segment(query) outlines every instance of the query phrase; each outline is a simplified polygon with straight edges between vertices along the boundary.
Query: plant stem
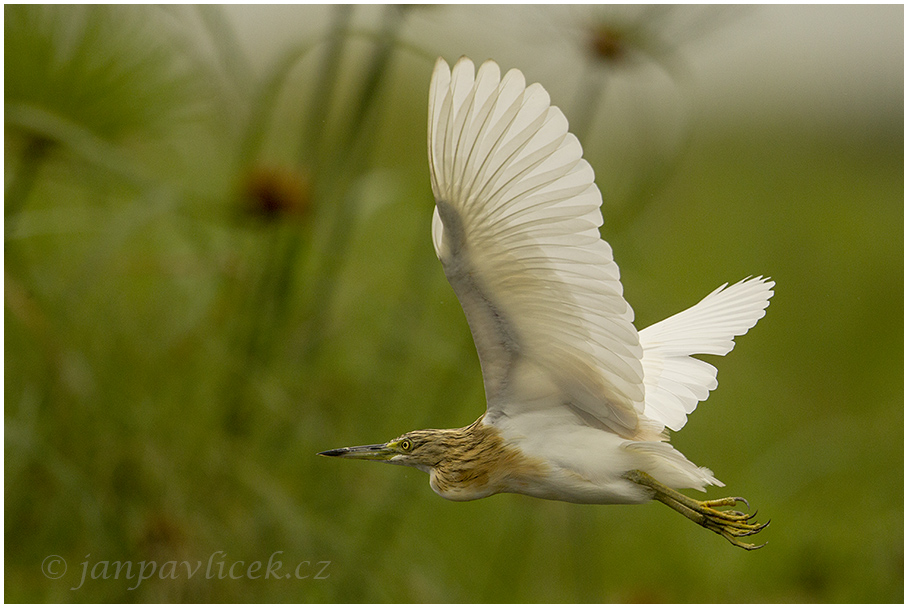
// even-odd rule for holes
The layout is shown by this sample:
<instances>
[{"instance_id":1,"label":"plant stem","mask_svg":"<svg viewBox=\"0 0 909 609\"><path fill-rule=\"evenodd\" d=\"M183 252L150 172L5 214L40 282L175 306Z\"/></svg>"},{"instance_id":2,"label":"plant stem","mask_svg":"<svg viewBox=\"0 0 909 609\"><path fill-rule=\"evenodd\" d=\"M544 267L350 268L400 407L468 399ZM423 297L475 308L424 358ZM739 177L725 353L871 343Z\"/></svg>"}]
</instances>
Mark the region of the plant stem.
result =
<instances>
[{"instance_id":1,"label":"plant stem","mask_svg":"<svg viewBox=\"0 0 909 609\"><path fill-rule=\"evenodd\" d=\"M5 232L8 237L15 224L15 219L22 210L36 182L40 167L54 145L53 141L41 135L29 135L19 163L18 170L14 172L9 182L6 186L4 196L5 200L4 215L6 225Z\"/></svg>"},{"instance_id":2,"label":"plant stem","mask_svg":"<svg viewBox=\"0 0 909 609\"><path fill-rule=\"evenodd\" d=\"M253 83L253 72L248 60L241 50L241 46L234 30L226 16L222 7L207 5L200 5L195 8L208 32L219 59L232 93L237 99L237 104L244 114L248 110L249 96Z\"/></svg>"},{"instance_id":3,"label":"plant stem","mask_svg":"<svg viewBox=\"0 0 909 609\"><path fill-rule=\"evenodd\" d=\"M585 147L589 146L589 140L592 136L592 127L596 114L605 92L606 86L606 75L604 66L591 65L584 71L577 96L577 103L571 123L571 132L577 136Z\"/></svg>"},{"instance_id":4,"label":"plant stem","mask_svg":"<svg viewBox=\"0 0 909 609\"><path fill-rule=\"evenodd\" d=\"M307 122L304 128L299 157L304 163L314 166L318 156L317 152L320 146L334 90L338 80L338 75L346 34L353 11L353 5L336 5L327 40L327 45L316 81L313 86L313 95Z\"/></svg>"},{"instance_id":5,"label":"plant stem","mask_svg":"<svg viewBox=\"0 0 909 609\"><path fill-rule=\"evenodd\" d=\"M390 5L385 8L383 17L382 28L377 36L376 47L370 61L356 107L351 114L352 118L346 136L342 139L345 143L344 148L349 147L357 137L374 104L379 86L391 60L399 32L404 23L407 7L400 5Z\"/></svg>"}]
</instances>

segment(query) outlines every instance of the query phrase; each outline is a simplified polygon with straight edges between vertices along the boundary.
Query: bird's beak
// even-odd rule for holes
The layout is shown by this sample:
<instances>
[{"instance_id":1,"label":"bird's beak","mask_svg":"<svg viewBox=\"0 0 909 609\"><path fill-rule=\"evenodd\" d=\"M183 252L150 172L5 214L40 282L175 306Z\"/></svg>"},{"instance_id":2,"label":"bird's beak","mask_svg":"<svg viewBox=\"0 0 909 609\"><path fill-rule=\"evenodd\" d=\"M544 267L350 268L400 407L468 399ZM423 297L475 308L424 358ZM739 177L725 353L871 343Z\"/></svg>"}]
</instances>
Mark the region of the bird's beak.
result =
<instances>
[{"instance_id":1,"label":"bird's beak","mask_svg":"<svg viewBox=\"0 0 909 609\"><path fill-rule=\"evenodd\" d=\"M340 448L317 453L320 455L325 456L382 461L387 461L398 453L387 444L379 444Z\"/></svg>"}]
</instances>

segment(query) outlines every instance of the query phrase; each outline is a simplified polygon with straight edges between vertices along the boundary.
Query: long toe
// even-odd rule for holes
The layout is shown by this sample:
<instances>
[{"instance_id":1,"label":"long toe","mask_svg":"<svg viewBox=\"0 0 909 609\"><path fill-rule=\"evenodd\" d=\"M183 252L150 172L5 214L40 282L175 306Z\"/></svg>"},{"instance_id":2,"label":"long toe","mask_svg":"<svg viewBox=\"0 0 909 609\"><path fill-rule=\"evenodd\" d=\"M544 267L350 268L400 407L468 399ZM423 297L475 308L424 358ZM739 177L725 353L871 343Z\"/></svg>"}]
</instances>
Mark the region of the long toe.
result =
<instances>
[{"instance_id":1,"label":"long toe","mask_svg":"<svg viewBox=\"0 0 909 609\"><path fill-rule=\"evenodd\" d=\"M757 534L769 525L769 521L765 523L750 522L756 515L742 514L741 512L717 511L708 506L704 506L704 510L699 512L703 519L699 524L721 535L734 545L749 550L757 549L767 544L757 545L743 542L737 538Z\"/></svg>"}]
</instances>

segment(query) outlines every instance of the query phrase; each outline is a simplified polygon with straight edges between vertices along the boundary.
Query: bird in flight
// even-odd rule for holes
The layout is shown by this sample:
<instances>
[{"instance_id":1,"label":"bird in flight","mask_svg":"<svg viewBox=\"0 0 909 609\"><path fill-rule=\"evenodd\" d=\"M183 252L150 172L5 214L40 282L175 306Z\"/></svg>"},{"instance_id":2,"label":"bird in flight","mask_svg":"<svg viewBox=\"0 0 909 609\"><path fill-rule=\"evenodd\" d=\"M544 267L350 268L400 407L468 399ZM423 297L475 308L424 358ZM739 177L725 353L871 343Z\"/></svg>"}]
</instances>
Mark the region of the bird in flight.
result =
<instances>
[{"instance_id":1,"label":"bird in flight","mask_svg":"<svg viewBox=\"0 0 909 609\"><path fill-rule=\"evenodd\" d=\"M760 276L720 287L692 307L640 331L633 326L633 311L625 299L610 245L600 238L602 198L577 138L568 131L568 121L539 83L527 86L523 74L514 68L502 76L497 64L489 60L476 69L470 60L462 57L451 69L441 57L436 63L429 91L428 147L432 189L436 201L431 237L447 278L464 310L479 356L487 403L486 413L465 428L410 431L386 443L329 450L320 455L371 460L415 467L428 473L432 489L447 500L466 501L506 492L582 504L640 504L656 499L743 549L759 548L741 539L765 528L750 515L730 508L747 501L739 497L697 501L676 490L724 486L709 469L696 466L670 444L667 430L680 431L693 409L717 386L715 368L692 354L726 355L734 346L733 338L746 333L765 313L775 283Z\"/></svg>"}]
</instances>

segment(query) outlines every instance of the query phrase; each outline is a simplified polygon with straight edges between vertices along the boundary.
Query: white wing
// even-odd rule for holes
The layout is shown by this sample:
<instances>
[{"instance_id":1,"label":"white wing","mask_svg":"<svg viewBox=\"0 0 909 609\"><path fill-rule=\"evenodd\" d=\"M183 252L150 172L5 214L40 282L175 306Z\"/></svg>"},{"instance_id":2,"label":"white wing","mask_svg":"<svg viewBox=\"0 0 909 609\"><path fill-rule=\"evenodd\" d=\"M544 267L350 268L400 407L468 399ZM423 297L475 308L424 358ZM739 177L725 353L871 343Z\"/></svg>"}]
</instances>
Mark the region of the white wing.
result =
<instances>
[{"instance_id":1,"label":"white wing","mask_svg":"<svg viewBox=\"0 0 909 609\"><path fill-rule=\"evenodd\" d=\"M645 416L677 431L685 425L688 416L696 407L699 401L706 400L710 391L717 387L715 366L689 356L696 354L725 355L733 349L735 336L743 335L763 317L775 282L759 277L739 282L729 287L724 284L692 307L640 331L640 338L644 351L643 360L645 395Z\"/></svg>"},{"instance_id":2,"label":"white wing","mask_svg":"<svg viewBox=\"0 0 909 609\"><path fill-rule=\"evenodd\" d=\"M502 78L495 62L484 62L475 77L474 64L464 57L451 70L441 58L437 61L430 89L429 114L429 159L436 205L432 229L435 248L466 315L479 354L490 415L500 416L531 407L571 409L590 425L608 429L628 438L635 437L644 405L642 351L630 307L623 298L618 269L608 244L599 238L601 196L577 138L567 131L567 121L540 85L526 86L522 73L512 69Z\"/></svg>"}]
</instances>

